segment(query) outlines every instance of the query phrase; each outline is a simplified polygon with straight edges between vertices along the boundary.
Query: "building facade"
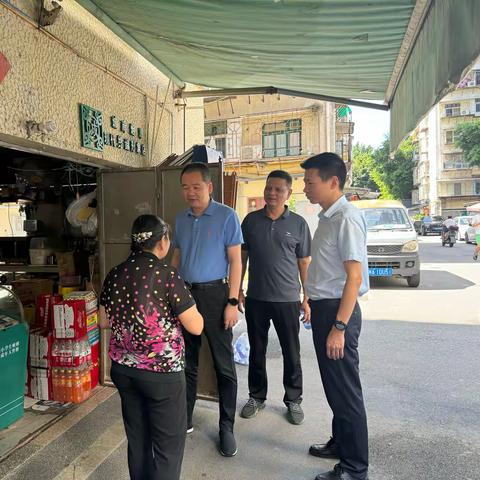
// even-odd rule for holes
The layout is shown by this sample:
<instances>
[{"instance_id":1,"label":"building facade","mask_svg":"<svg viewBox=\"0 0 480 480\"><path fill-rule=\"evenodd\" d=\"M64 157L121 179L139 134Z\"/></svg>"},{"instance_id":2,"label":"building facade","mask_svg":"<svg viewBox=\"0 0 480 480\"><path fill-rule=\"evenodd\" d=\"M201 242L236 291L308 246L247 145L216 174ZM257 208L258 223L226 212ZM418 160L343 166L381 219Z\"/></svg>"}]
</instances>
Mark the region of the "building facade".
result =
<instances>
[{"instance_id":1,"label":"building facade","mask_svg":"<svg viewBox=\"0 0 480 480\"><path fill-rule=\"evenodd\" d=\"M346 162L349 169L351 164L351 141L353 130L353 124L348 107L335 105L331 103L279 95L254 95L206 99L204 107L205 115L205 143L223 153L225 160L226 171L236 172L239 179L237 201L237 211L242 218L248 213L263 206L263 189L268 173L276 169L286 170L293 176L294 181L291 205L297 212L316 215L303 194L303 171L300 166L301 162L314 154L326 151L337 151Z\"/></svg>"},{"instance_id":2,"label":"building facade","mask_svg":"<svg viewBox=\"0 0 480 480\"><path fill-rule=\"evenodd\" d=\"M176 102L173 95L175 87L166 75L136 52L93 16L72 0L64 0L57 8L54 1L34 2L27 0L0 3L0 143L4 146L98 166L112 166L143 167L157 164L172 152L181 153L193 143L203 143L203 101L199 99ZM57 16L47 13L56 10Z\"/></svg>"},{"instance_id":3,"label":"building facade","mask_svg":"<svg viewBox=\"0 0 480 480\"><path fill-rule=\"evenodd\" d=\"M480 168L470 166L465 160L463 151L455 145L455 129L458 124L471 121L480 118L480 62L477 62L455 90L440 101L420 123L416 130L418 141L418 150L414 172L414 190L412 194L412 203L418 207L436 215L461 215L467 206L480 201Z\"/></svg>"}]
</instances>

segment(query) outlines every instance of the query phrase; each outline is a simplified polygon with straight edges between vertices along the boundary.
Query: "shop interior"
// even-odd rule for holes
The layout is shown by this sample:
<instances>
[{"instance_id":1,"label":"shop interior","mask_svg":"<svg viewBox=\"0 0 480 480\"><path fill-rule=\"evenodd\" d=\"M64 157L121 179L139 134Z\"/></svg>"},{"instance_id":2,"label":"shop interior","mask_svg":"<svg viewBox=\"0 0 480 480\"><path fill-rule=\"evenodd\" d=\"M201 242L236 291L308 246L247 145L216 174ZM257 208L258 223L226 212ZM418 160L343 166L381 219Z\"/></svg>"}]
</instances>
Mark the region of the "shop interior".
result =
<instances>
[{"instance_id":1,"label":"shop interior","mask_svg":"<svg viewBox=\"0 0 480 480\"><path fill-rule=\"evenodd\" d=\"M0 396L0 460L17 446L42 431L92 394L98 381L99 343L96 309L96 297L100 287L98 252L96 195L97 169L91 166L0 147L0 160L2 167L0 171L0 367L4 373L2 392ZM64 318L68 303L74 313L73 325L61 327L57 322L57 316L67 322Z\"/></svg>"}]
</instances>

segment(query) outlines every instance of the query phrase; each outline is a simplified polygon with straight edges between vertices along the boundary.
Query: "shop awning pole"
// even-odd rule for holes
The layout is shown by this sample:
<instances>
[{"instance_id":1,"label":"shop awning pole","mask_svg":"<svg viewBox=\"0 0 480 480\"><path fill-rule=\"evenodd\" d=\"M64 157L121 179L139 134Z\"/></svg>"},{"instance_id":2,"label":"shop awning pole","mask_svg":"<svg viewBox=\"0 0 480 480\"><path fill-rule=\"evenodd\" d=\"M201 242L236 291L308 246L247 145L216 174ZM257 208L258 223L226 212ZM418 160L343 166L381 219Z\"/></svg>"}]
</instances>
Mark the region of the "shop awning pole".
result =
<instances>
[{"instance_id":1,"label":"shop awning pole","mask_svg":"<svg viewBox=\"0 0 480 480\"><path fill-rule=\"evenodd\" d=\"M191 91L177 90L175 97L180 98L219 97L229 96L252 95L262 95L267 94L272 95L277 94L289 96L306 98L350 105L373 109L385 111L389 111L389 106L381 103L374 103L358 100L311 93L279 88L271 86L265 87L240 88L228 89L221 89L203 90Z\"/></svg>"}]
</instances>

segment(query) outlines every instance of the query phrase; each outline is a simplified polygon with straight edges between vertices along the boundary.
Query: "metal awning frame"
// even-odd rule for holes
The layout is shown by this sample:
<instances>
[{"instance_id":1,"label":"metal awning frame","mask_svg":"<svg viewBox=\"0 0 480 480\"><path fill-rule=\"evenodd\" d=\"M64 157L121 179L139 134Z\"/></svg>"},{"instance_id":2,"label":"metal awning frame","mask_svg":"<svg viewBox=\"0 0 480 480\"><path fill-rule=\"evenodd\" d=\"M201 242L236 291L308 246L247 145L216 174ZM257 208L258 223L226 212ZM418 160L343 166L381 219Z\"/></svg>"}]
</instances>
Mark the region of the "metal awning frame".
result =
<instances>
[{"instance_id":1,"label":"metal awning frame","mask_svg":"<svg viewBox=\"0 0 480 480\"><path fill-rule=\"evenodd\" d=\"M226 89L215 89L207 90L187 91L180 89L175 92L175 98L223 97L228 96L251 95L274 95L278 94L287 96L307 98L362 107L367 108L385 111L389 111L389 106L385 104L380 104L358 100L311 93L292 90L279 88L271 86L265 87L240 88Z\"/></svg>"}]
</instances>

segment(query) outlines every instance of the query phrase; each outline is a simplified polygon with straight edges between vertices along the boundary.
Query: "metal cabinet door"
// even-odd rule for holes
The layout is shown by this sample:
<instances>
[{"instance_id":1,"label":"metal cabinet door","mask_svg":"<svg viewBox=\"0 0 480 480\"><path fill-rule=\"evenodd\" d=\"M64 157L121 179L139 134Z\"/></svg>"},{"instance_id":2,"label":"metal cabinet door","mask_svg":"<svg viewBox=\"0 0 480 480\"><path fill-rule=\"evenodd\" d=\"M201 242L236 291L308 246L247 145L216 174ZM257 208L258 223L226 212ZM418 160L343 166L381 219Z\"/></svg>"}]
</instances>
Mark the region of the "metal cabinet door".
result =
<instances>
[{"instance_id":1,"label":"metal cabinet door","mask_svg":"<svg viewBox=\"0 0 480 480\"><path fill-rule=\"evenodd\" d=\"M134 219L141 214L157 214L156 188L157 189L155 170L150 168L143 170L126 170L104 171L99 174L101 205L102 212L100 232L102 236L101 240L105 243L130 243L130 230Z\"/></svg>"}]
</instances>

